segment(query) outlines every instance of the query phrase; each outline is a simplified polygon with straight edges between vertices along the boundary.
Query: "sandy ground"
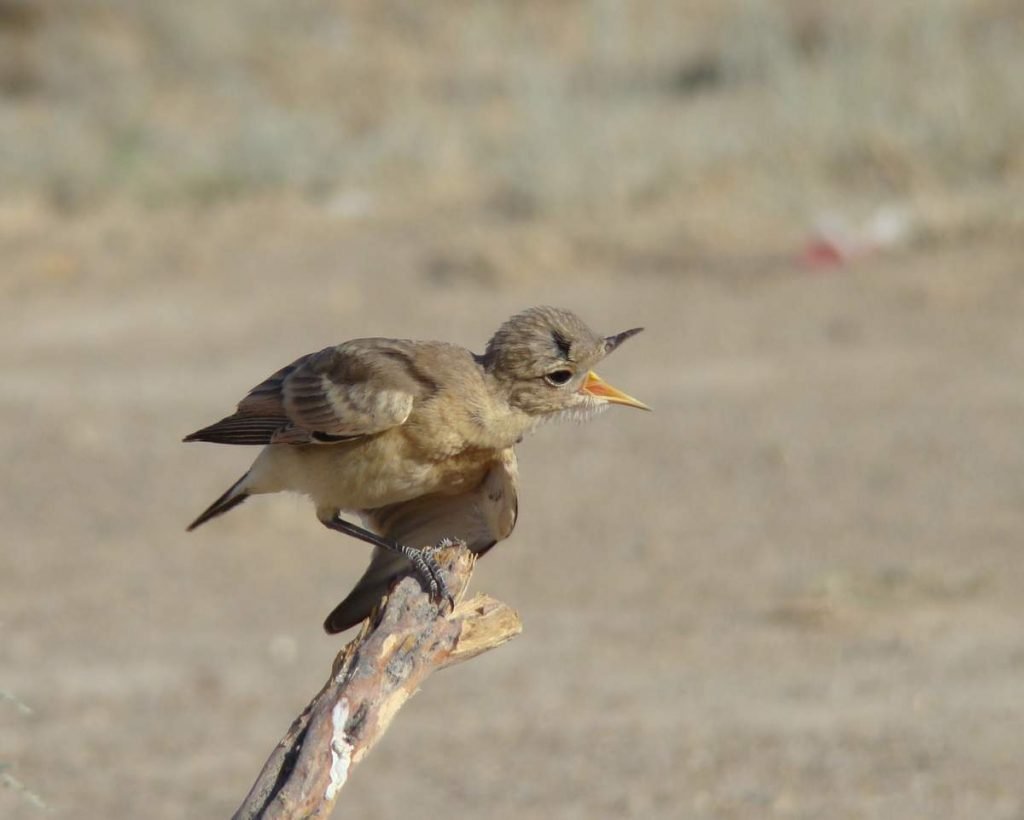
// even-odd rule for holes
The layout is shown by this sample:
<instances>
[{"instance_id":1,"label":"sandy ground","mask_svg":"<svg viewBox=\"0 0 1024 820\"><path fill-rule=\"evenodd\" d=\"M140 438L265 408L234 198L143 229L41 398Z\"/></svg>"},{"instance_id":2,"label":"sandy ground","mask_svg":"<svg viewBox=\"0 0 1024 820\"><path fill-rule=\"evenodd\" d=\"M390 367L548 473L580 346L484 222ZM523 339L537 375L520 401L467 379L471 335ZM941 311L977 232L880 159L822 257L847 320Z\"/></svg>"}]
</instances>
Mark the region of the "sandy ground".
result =
<instances>
[{"instance_id":1,"label":"sandy ground","mask_svg":"<svg viewBox=\"0 0 1024 820\"><path fill-rule=\"evenodd\" d=\"M191 535L183 526L248 466L249 450L178 443L182 435L226 412L248 387L298 354L353 336L376 334L450 339L479 350L498 322L523 305L568 305L606 333L643 323L648 331L615 353L602 375L655 407L653 415L615 409L585 426L546 427L521 446L521 516L518 531L480 564L474 584L518 608L525 633L503 649L430 679L346 788L338 815L363 817L738 818L1024 818L1021 679L1024 674L1024 471L1024 347L1022 247L1005 239L933 245L829 271L808 271L783 258L751 258L715 271L703 260L593 259L548 276L438 265L437 252L460 228L449 221L360 223L323 210L280 204L56 221L6 214L0 328L3 558L0 576L0 686L34 709L29 717L0 701L0 762L53 810L45 816L16 790L0 790L3 818L222 817L232 812L281 733L320 685L343 638L322 635L319 622L361 570L367 549L321 528L301 498L262 498Z\"/></svg>"},{"instance_id":2,"label":"sandy ground","mask_svg":"<svg viewBox=\"0 0 1024 820\"><path fill-rule=\"evenodd\" d=\"M445 338L479 350L502 319L529 304L570 306L602 332L647 326L601 368L602 376L656 408L652 415L618 408L583 426L544 427L522 445L519 529L479 565L473 584L519 609L526 632L507 647L430 679L347 785L338 815L365 817L1024 820L1024 561L1024 210L1024 5L1007 0L838 4L770 0L296 3L182 0L0 0L0 649L0 688L33 710L0 697L0 818L221 818L236 808L274 744L322 683L345 637L326 637L319 625L364 567L369 548L324 530L303 498L262 498L190 535L183 527L249 465L246 449L180 444L181 436L224 415L250 386L298 355L358 335ZM798 260L814 224L880 225L887 249L840 267L806 268Z\"/></svg>"}]
</instances>

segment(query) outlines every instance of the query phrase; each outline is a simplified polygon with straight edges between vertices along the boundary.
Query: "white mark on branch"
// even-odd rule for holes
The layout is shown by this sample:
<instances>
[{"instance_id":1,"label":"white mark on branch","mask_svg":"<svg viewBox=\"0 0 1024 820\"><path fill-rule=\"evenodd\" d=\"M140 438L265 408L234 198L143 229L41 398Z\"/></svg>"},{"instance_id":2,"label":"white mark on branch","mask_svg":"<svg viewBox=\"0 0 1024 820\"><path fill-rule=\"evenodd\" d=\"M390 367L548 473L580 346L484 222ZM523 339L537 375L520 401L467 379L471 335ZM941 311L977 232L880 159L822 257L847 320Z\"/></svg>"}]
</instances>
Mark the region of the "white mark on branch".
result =
<instances>
[{"instance_id":1,"label":"white mark on branch","mask_svg":"<svg viewBox=\"0 0 1024 820\"><path fill-rule=\"evenodd\" d=\"M349 715L349 706L347 698L341 698L332 709L331 718L333 727L331 745L332 758L329 783L325 795L326 801L333 801L340 790L345 784L351 762L353 747L346 735L345 728Z\"/></svg>"}]
</instances>

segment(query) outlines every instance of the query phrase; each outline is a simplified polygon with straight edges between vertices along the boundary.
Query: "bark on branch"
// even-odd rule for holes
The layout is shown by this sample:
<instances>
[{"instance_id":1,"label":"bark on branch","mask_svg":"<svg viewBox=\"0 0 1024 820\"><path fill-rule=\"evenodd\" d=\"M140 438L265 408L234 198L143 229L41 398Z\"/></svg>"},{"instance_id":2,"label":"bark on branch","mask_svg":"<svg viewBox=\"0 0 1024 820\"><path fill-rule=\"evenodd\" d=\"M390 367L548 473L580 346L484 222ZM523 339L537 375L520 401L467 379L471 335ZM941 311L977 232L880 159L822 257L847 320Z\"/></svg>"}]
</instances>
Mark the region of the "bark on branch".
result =
<instances>
[{"instance_id":1,"label":"bark on branch","mask_svg":"<svg viewBox=\"0 0 1024 820\"><path fill-rule=\"evenodd\" d=\"M502 644L519 634L523 627L515 610L483 594L462 602L476 558L461 544L442 550L437 558L456 602L453 612L431 603L415 577L401 580L356 636L337 656L328 682L295 721L269 757L252 788L234 816L235 820L281 820L329 816L352 767L362 760L385 731L399 709L433 671L464 661Z\"/></svg>"}]
</instances>

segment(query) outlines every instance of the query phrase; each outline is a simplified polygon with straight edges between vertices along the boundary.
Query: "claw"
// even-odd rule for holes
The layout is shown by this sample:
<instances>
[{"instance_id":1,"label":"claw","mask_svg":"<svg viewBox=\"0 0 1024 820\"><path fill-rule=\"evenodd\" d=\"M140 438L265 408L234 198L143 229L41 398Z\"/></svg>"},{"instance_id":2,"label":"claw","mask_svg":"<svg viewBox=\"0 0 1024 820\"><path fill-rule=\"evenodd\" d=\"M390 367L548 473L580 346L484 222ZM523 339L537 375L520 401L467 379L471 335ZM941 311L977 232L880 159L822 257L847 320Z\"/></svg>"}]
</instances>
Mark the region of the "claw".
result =
<instances>
[{"instance_id":1,"label":"claw","mask_svg":"<svg viewBox=\"0 0 1024 820\"><path fill-rule=\"evenodd\" d=\"M450 607L454 608L454 600L448 588L434 555L441 547L442 541L438 545L421 548L404 547L403 552L419 576L422 582L427 588L431 600L439 603L446 599L449 603Z\"/></svg>"},{"instance_id":2,"label":"claw","mask_svg":"<svg viewBox=\"0 0 1024 820\"><path fill-rule=\"evenodd\" d=\"M436 545L420 548L408 547L393 540L381 536L349 522L336 515L331 518L322 520L325 526L374 545L403 555L411 564L429 593L431 600L439 602L446 598L450 607L454 609L454 599L447 586L435 557L437 551L461 543L458 539L443 537Z\"/></svg>"},{"instance_id":3,"label":"claw","mask_svg":"<svg viewBox=\"0 0 1024 820\"><path fill-rule=\"evenodd\" d=\"M442 550L459 545L462 542L458 539L452 537L444 536L434 545L427 548L431 555ZM454 596L449 591L442 575L439 572L437 576L440 584L440 595L438 601L442 598L446 599L449 606L449 610L453 610L455 606Z\"/></svg>"},{"instance_id":4,"label":"claw","mask_svg":"<svg viewBox=\"0 0 1024 820\"><path fill-rule=\"evenodd\" d=\"M428 548L432 551L438 551L458 545L460 541L454 537L444 536L436 544Z\"/></svg>"}]
</instances>

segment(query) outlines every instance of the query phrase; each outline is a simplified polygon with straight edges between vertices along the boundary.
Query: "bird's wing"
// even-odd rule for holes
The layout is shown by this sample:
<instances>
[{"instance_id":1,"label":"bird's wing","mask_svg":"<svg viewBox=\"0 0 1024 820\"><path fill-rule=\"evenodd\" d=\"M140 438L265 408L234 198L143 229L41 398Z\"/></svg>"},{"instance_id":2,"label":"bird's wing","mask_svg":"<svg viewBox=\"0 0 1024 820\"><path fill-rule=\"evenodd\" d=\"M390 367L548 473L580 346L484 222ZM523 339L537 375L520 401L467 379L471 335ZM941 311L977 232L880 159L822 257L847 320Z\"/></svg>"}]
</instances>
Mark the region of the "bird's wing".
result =
<instances>
[{"instance_id":1,"label":"bird's wing","mask_svg":"<svg viewBox=\"0 0 1024 820\"><path fill-rule=\"evenodd\" d=\"M416 343L387 339L361 339L344 343L300 358L253 388L239 404L236 412L217 423L194 433L185 439L240 444L293 443L334 443L377 433L404 423L417 399L429 394L436 387L421 375L415 365Z\"/></svg>"},{"instance_id":2,"label":"bird's wing","mask_svg":"<svg viewBox=\"0 0 1024 820\"><path fill-rule=\"evenodd\" d=\"M518 471L515 452L510 447L501 453L481 483L474 489L458 495L429 495L365 512L366 523L376 532L408 546L419 547L433 545L446 537L462 539L477 554L484 554L498 541L507 538L515 527L518 511L517 488ZM340 632L362 621L388 590L393 580L410 569L406 559L394 551L375 548L370 565L348 596L329 615L323 626L328 633Z\"/></svg>"}]
</instances>

